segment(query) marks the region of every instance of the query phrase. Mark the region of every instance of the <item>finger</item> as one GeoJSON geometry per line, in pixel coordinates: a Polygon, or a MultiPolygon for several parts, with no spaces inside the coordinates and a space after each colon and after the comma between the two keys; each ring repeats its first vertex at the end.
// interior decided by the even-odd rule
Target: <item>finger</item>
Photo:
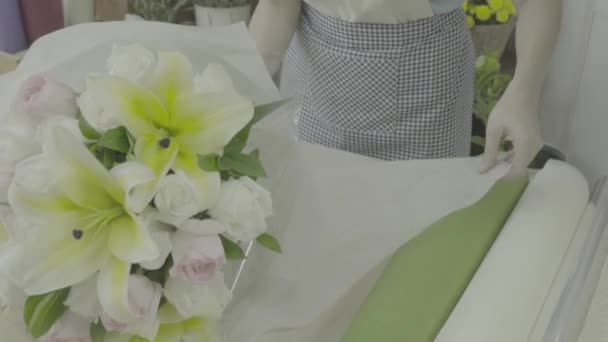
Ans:
{"type": "Polygon", "coordinates": [[[504,134],[504,130],[500,127],[494,127],[490,126],[487,131],[486,138],[486,142],[484,154],[481,165],[480,170],[481,173],[486,173],[496,165],[499,152],[499,148],[503,138],[504,134]]]}
{"type": "Polygon", "coordinates": [[[528,167],[534,158],[537,152],[537,143],[532,141],[526,137],[518,137],[513,140],[513,157],[510,170],[508,174],[508,178],[516,178],[525,176],[528,172],[528,167]]]}
{"type": "Polygon", "coordinates": [[[510,151],[500,152],[499,155],[497,159],[497,163],[510,162],[512,161],[513,157],[513,150],[508,150],[510,151]]]}

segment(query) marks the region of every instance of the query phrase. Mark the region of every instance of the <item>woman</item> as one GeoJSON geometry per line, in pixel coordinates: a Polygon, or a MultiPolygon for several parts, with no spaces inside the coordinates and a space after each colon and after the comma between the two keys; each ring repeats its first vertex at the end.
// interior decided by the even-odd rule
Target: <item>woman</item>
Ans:
{"type": "MultiPolygon", "coordinates": [[[[260,0],[250,28],[270,70],[275,73],[285,54],[281,83],[282,93],[299,98],[302,108],[299,118],[298,133],[303,140],[387,160],[422,158],[464,157],[468,155],[470,143],[474,69],[474,50],[460,0],[303,0],[260,0]]],[[[487,130],[487,144],[482,171],[487,171],[496,164],[500,143],[506,138],[513,142],[511,176],[521,176],[542,145],[537,115],[537,108],[545,72],[544,67],[549,59],[558,34],[561,15],[561,0],[528,0],[520,12],[517,37],[518,64],[513,81],[491,115],[487,130]]]]}

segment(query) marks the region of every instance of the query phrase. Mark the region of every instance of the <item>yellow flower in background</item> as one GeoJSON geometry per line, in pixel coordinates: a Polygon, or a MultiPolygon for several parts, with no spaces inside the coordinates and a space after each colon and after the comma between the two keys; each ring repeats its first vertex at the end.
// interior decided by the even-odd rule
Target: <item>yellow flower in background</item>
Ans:
{"type": "Polygon", "coordinates": [[[479,5],[481,6],[476,6],[475,11],[475,15],[479,20],[484,21],[485,21],[489,20],[493,13],[493,12],[489,6],[485,5],[479,5]]]}
{"type": "Polygon", "coordinates": [[[504,0],[488,0],[487,2],[489,6],[492,10],[497,11],[503,8],[504,4],[504,0]]]}
{"type": "Polygon", "coordinates": [[[501,9],[496,12],[496,18],[499,23],[505,23],[509,21],[511,12],[505,9],[501,9]]]}
{"type": "Polygon", "coordinates": [[[468,1],[464,1],[462,4],[462,9],[465,11],[469,10],[468,9],[468,1]]]}
{"type": "Polygon", "coordinates": [[[475,22],[474,18],[470,15],[467,15],[467,24],[469,28],[471,28],[475,26],[475,22]]]}
{"type": "Polygon", "coordinates": [[[467,14],[473,15],[475,14],[475,10],[477,6],[478,5],[476,5],[472,3],[468,3],[467,8],[468,8],[467,12],[469,13],[467,14]]]}
{"type": "Polygon", "coordinates": [[[510,12],[511,15],[516,15],[517,13],[517,11],[515,6],[512,1],[513,0],[504,0],[504,9],[510,12]]]}

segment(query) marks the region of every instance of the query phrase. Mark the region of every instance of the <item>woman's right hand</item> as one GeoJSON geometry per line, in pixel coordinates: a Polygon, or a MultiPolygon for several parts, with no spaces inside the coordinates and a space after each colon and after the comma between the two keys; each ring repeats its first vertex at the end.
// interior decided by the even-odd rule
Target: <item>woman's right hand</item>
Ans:
{"type": "Polygon", "coordinates": [[[302,5],[300,0],[260,0],[255,12],[252,18],[249,29],[258,48],[271,75],[275,75],[278,71],[283,58],[289,46],[292,37],[296,30],[302,5]]]}

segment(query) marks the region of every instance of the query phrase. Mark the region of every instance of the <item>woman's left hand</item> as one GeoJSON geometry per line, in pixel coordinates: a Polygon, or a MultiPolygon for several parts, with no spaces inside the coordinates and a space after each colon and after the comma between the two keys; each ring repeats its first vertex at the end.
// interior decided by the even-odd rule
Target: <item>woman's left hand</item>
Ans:
{"type": "Polygon", "coordinates": [[[528,87],[518,87],[516,83],[512,82],[503,96],[499,101],[490,115],[486,130],[486,144],[480,172],[484,173],[495,167],[498,162],[500,147],[504,141],[511,141],[513,148],[508,155],[511,160],[511,166],[508,177],[519,177],[527,175],[528,167],[543,146],[543,141],[540,130],[538,115],[538,98],[528,91],[524,91],[528,87]]]}

